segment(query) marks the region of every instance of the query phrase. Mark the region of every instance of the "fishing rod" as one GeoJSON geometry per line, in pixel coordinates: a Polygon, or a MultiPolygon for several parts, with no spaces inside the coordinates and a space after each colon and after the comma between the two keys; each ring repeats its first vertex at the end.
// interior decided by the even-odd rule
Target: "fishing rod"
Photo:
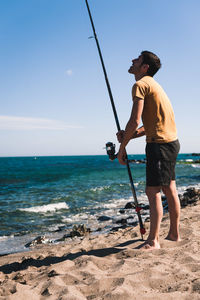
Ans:
{"type": "MultiPolygon", "coordinates": [[[[117,113],[115,106],[113,97],[106,70],[101,51],[95,29],[94,24],[90,10],[89,5],[87,0],[85,0],[91,24],[99,55],[105,79],[112,108],[118,132],[119,131],[121,130],[117,113]]],[[[137,198],[135,189],[132,176],[128,158],[127,153],[126,154],[126,165],[130,182],[132,192],[135,205],[136,212],[138,217],[140,227],[140,231],[142,239],[146,231],[143,224],[142,219],[140,212],[141,208],[139,205],[137,198]]],[[[108,154],[110,159],[112,160],[116,158],[117,156],[115,153],[115,145],[112,145],[114,144],[110,142],[106,144],[107,155],[108,154]]]]}

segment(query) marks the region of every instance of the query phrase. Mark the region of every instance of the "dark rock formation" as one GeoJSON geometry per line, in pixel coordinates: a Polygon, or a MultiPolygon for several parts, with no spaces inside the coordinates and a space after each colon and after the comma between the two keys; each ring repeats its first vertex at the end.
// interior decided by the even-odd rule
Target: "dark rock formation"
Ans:
{"type": "Polygon", "coordinates": [[[79,237],[84,236],[90,233],[91,231],[88,227],[87,229],[85,224],[81,224],[79,225],[74,225],[72,231],[70,233],[70,237],[75,237],[75,236],[79,237]]]}
{"type": "Polygon", "coordinates": [[[179,196],[181,207],[186,207],[188,205],[196,205],[196,203],[199,199],[200,201],[200,189],[194,188],[188,188],[183,194],[179,194],[179,196]]]}
{"type": "Polygon", "coordinates": [[[26,244],[25,247],[31,247],[41,244],[47,243],[51,243],[51,240],[45,238],[47,237],[44,236],[39,236],[37,237],[32,241],[26,244]]]}

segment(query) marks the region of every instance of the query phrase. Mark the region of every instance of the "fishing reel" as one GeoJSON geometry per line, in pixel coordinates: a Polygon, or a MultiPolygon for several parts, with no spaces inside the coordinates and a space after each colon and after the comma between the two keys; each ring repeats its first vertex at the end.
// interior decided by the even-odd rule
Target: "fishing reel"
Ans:
{"type": "Polygon", "coordinates": [[[113,142],[108,142],[107,144],[106,142],[106,147],[105,147],[107,154],[108,155],[110,160],[112,161],[117,158],[117,154],[115,154],[115,144],[111,143],[113,142]]]}

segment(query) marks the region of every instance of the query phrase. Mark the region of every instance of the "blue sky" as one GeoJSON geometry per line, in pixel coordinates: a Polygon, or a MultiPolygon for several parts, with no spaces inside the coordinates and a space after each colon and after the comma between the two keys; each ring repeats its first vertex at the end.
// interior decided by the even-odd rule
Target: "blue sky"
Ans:
{"type": "MultiPolygon", "coordinates": [[[[94,39],[87,39],[93,34],[84,0],[9,0],[0,2],[0,79],[1,83],[0,92],[1,107],[0,116],[0,137],[1,141],[0,156],[76,155],[99,154],[105,154],[104,146],[106,142],[111,141],[117,144],[115,135],[116,127],[94,39]]],[[[149,50],[154,52],[161,58],[162,68],[154,78],[165,88],[174,108],[182,153],[191,152],[200,152],[199,125],[200,100],[199,67],[200,39],[200,23],[199,18],[200,0],[178,0],[174,1],[146,0],[139,1],[127,0],[88,0],[93,17],[116,106],[121,127],[124,128],[129,117],[132,104],[131,95],[131,89],[135,78],[127,72],[133,58],[138,56],[142,50],[149,50]]],[[[145,137],[131,142],[127,149],[129,153],[144,153],[145,137]]]]}

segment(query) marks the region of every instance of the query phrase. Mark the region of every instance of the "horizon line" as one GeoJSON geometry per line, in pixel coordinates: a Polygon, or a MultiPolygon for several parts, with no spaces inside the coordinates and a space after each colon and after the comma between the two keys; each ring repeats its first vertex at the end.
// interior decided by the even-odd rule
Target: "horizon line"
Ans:
{"type": "MultiPolygon", "coordinates": [[[[8,156],[0,156],[0,158],[19,158],[28,157],[32,158],[45,157],[59,157],[76,156],[109,156],[106,154],[70,154],[66,155],[64,154],[62,155],[24,155],[8,156]]],[[[188,154],[200,156],[200,153],[194,152],[188,152],[184,153],[180,153],[177,155],[188,154]]],[[[134,154],[136,153],[132,154],[130,153],[127,155],[147,155],[144,153],[140,153],[134,154]]]]}

